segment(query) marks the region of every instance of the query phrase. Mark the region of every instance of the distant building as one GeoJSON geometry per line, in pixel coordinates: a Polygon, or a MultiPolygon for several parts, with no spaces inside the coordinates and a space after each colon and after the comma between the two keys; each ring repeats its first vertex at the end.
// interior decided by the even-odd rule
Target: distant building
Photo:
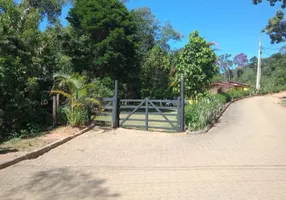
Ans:
{"type": "Polygon", "coordinates": [[[250,85],[238,82],[232,81],[228,81],[230,82],[215,82],[211,84],[211,86],[210,93],[215,94],[220,93],[227,92],[233,89],[240,90],[245,90],[245,91],[249,90],[250,86],[250,85]]]}

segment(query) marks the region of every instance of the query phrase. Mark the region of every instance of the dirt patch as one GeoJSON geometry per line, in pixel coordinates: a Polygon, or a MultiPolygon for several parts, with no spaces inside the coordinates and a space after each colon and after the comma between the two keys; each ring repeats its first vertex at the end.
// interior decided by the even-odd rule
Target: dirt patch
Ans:
{"type": "Polygon", "coordinates": [[[74,128],[70,126],[66,126],[62,127],[59,127],[51,131],[45,132],[40,136],[33,138],[29,138],[25,139],[15,138],[1,144],[0,145],[0,163],[2,163],[12,159],[19,156],[23,155],[28,152],[45,146],[56,141],[69,136],[73,135],[83,128],[74,128]]]}

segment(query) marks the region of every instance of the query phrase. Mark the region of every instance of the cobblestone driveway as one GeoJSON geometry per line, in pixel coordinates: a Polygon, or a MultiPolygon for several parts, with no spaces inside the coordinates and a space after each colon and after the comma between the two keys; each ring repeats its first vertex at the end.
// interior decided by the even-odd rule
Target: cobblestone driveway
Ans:
{"type": "Polygon", "coordinates": [[[36,199],[43,200],[120,199],[137,200],[141,199],[172,200],[180,199],[193,200],[197,199],[202,200],[257,200],[282,200],[286,198],[286,110],[273,103],[272,97],[254,97],[234,103],[224,115],[221,122],[207,134],[201,135],[194,135],[158,133],[120,129],[116,131],[99,134],[95,132],[89,132],[61,146],[34,160],[25,161],[0,171],[0,200],[31,200],[36,199]]]}

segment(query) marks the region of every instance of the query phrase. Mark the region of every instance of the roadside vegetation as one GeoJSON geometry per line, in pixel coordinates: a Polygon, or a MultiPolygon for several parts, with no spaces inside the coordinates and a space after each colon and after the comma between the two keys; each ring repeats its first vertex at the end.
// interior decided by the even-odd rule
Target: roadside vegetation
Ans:
{"type": "Polygon", "coordinates": [[[205,128],[216,121],[218,116],[220,115],[224,108],[226,104],[234,100],[242,98],[254,94],[250,91],[241,91],[237,90],[233,89],[235,90],[230,90],[229,92],[218,94],[211,94],[207,93],[198,97],[197,103],[190,104],[186,106],[185,117],[187,128],[192,131],[201,130],[205,128]]]}
{"type": "MultiPolygon", "coordinates": [[[[79,126],[91,124],[92,120],[91,109],[101,104],[100,97],[112,97],[114,80],[119,80],[120,98],[137,98],[170,99],[176,98],[180,89],[180,80],[183,75],[185,82],[185,98],[194,102],[186,108],[186,123],[191,130],[201,129],[213,121],[225,104],[233,99],[252,94],[252,92],[231,91],[225,94],[215,95],[208,94],[211,84],[215,81],[239,81],[255,87],[257,58],[248,59],[246,54],[242,53],[234,56],[228,54],[218,55],[217,46],[215,42],[209,42],[196,30],[188,36],[188,42],[184,48],[175,50],[171,48],[170,44],[181,40],[183,36],[175,30],[170,21],[160,22],[149,8],[137,8],[129,11],[125,5],[127,1],[113,0],[51,0],[47,1],[21,0],[0,0],[0,142],[19,137],[34,137],[47,130],[53,128],[52,107],[52,99],[54,95],[59,95],[59,124],[64,125],[79,126]],[[59,19],[64,5],[72,5],[67,17],[68,26],[63,26],[59,19]]],[[[262,80],[260,94],[272,93],[286,89],[286,57],[285,52],[282,48],[280,52],[262,60],[262,80]]],[[[271,35],[273,31],[273,23],[264,29],[274,42],[284,41],[285,30],[282,34],[271,35]]],[[[284,15],[280,13],[273,21],[277,24],[284,20],[284,15]]]]}

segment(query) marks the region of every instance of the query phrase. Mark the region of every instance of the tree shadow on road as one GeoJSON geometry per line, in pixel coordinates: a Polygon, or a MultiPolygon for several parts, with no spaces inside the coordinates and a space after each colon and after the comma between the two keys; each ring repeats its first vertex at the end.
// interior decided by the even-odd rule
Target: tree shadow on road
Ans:
{"type": "MultiPolygon", "coordinates": [[[[55,200],[57,199],[62,200],[69,200],[74,199],[78,200],[85,199],[115,199],[121,196],[117,193],[112,193],[104,184],[107,182],[103,179],[98,179],[93,177],[91,173],[84,173],[77,170],[73,170],[69,168],[58,168],[54,169],[50,169],[41,171],[33,174],[27,181],[19,179],[19,183],[15,184],[14,188],[8,190],[4,195],[5,200],[24,200],[28,199],[55,200]]],[[[0,196],[0,199],[3,199],[3,197],[0,196]]]]}
{"type": "Polygon", "coordinates": [[[3,154],[12,153],[20,151],[19,150],[14,148],[6,147],[0,147],[0,155],[3,154]]]}

